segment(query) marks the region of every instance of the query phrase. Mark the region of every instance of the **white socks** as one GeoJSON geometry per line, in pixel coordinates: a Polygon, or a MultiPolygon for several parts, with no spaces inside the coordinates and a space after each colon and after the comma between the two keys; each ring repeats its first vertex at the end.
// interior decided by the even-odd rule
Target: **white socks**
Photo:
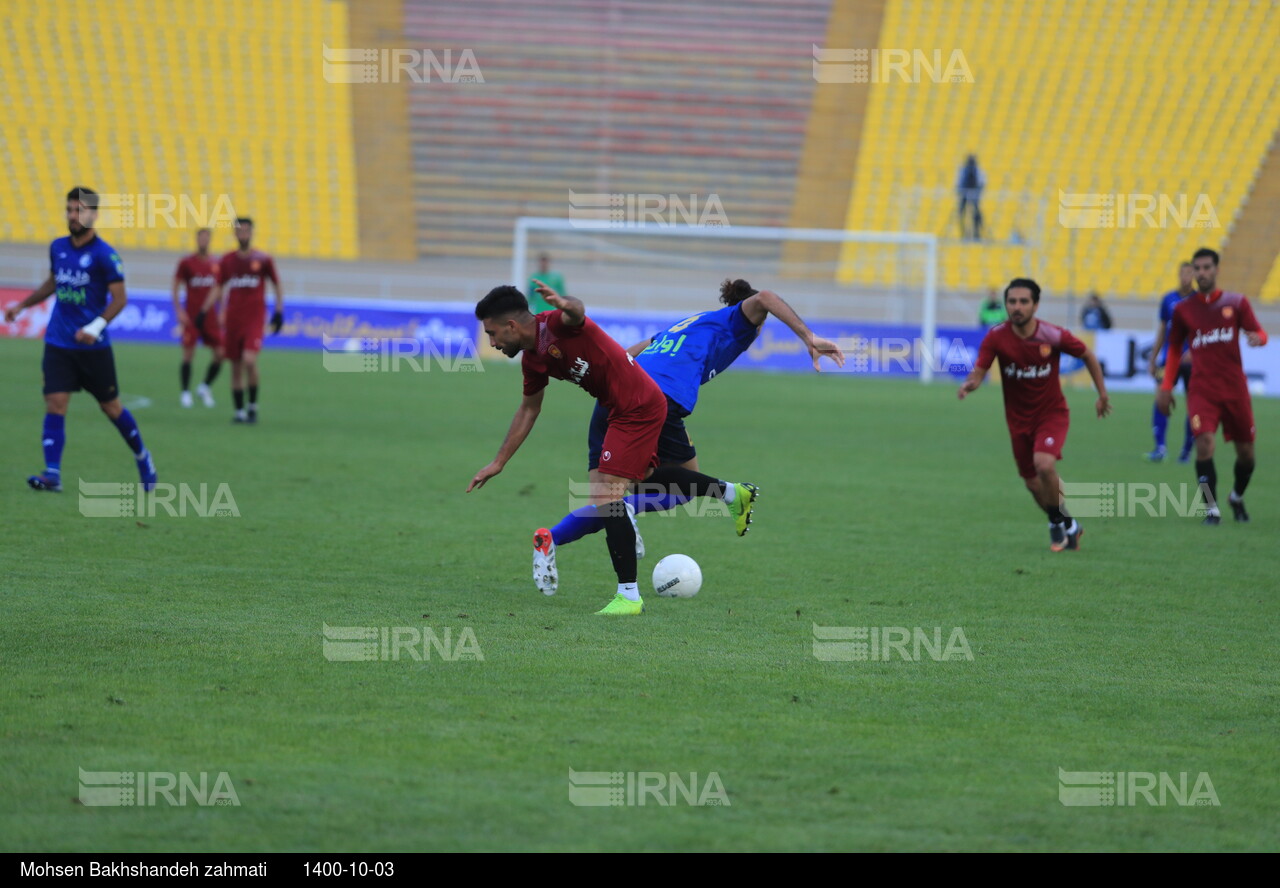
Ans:
{"type": "Polygon", "coordinates": [[[619,583],[617,592],[629,601],[641,601],[638,589],[638,583],[633,582],[631,583],[619,583]]]}
{"type": "Polygon", "coordinates": [[[736,498],[737,493],[736,486],[729,482],[723,480],[719,482],[722,484],[724,492],[723,501],[727,504],[732,504],[736,498]]]}

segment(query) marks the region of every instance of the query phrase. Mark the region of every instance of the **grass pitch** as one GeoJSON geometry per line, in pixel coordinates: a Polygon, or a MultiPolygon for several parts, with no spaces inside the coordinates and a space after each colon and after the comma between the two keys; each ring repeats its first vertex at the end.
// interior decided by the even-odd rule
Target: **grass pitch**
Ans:
{"type": "MultiPolygon", "coordinates": [[[[520,397],[517,369],[491,365],[482,373],[329,374],[316,353],[266,352],[260,426],[232,427],[226,374],[217,383],[217,410],[177,406],[177,347],[117,346],[122,388],[153,451],[162,481],[228,486],[241,517],[84,518],[76,481],[136,481],[127,449],[87,395],[72,398],[62,496],[28,492],[22,479],[40,468],[40,343],[0,340],[5,621],[0,628],[0,793],[0,849],[105,851],[662,850],[1277,850],[1277,560],[1280,401],[1256,400],[1260,466],[1248,496],[1254,523],[1204,529],[1195,519],[1132,517],[1087,520],[1083,552],[1050,554],[1044,522],[1015,474],[996,388],[957,404],[952,386],[860,378],[729,373],[708,387],[689,425],[705,472],[762,486],[753,532],[739,540],[728,517],[643,517],[642,592],[657,557],[683,551],[701,563],[705,587],[692,601],[647,597],[644,618],[606,620],[592,615],[614,592],[602,534],[560,549],[561,593],[545,599],[530,582],[530,533],[566,512],[569,479],[583,479],[590,400],[570,385],[553,383],[537,428],[505,472],[469,496],[462,490],[496,450],[520,397]],[[86,807],[77,802],[79,770],[229,774],[239,806],[86,807]],[[1207,774],[1220,804],[1066,807],[1060,804],[1058,770],[1207,774]],[[815,658],[813,626],[961,628],[974,659],[831,662],[815,658]],[[331,662],[322,655],[322,625],[470,631],[483,658],[331,662]],[[658,804],[582,807],[570,803],[570,769],[719,780],[729,805],[658,804]]],[[[1144,464],[1150,397],[1118,395],[1111,419],[1092,419],[1090,392],[1068,393],[1075,418],[1061,471],[1067,481],[1189,484],[1188,466],[1144,464]]],[[[1217,463],[1225,496],[1233,456],[1221,449],[1217,463]]]]}

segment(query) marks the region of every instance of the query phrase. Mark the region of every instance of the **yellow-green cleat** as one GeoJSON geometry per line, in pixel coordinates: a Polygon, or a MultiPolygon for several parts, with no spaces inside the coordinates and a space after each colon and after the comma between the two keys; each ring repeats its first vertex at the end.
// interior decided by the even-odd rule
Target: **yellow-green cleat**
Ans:
{"type": "Polygon", "coordinates": [[[645,611],[643,600],[631,601],[618,592],[613,599],[602,609],[596,612],[597,615],[642,615],[645,611]]]}
{"type": "Polygon", "coordinates": [[[727,505],[734,519],[737,535],[744,536],[747,532],[751,523],[754,506],[759,490],[757,486],[746,483],[734,483],[736,494],[733,503],[727,505]]]}

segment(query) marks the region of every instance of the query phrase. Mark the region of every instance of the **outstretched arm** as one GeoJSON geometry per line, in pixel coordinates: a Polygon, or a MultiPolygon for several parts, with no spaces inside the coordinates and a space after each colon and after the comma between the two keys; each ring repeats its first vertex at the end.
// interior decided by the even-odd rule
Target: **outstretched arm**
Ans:
{"type": "Polygon", "coordinates": [[[539,414],[545,392],[545,387],[532,395],[525,395],[513,418],[512,422],[496,456],[493,461],[476,473],[466,491],[470,492],[481,487],[492,477],[499,474],[527,437],[534,425],[539,414]]]}
{"type": "Polygon", "coordinates": [[[572,297],[561,295],[541,281],[534,279],[536,285],[536,292],[544,298],[552,307],[560,310],[562,314],[562,322],[568,326],[579,326],[585,321],[585,307],[582,301],[572,297]]]}
{"type": "Polygon", "coordinates": [[[9,306],[5,311],[5,321],[11,324],[22,311],[43,301],[56,291],[55,277],[51,274],[46,280],[19,303],[9,306]]]}
{"type": "Polygon", "coordinates": [[[757,327],[764,323],[768,315],[772,314],[788,326],[805,345],[812,360],[814,369],[820,371],[820,357],[825,356],[831,359],[839,368],[844,366],[844,355],[841,349],[833,342],[824,338],[815,336],[791,306],[775,292],[763,290],[743,301],[740,305],[745,317],[757,327]]]}
{"type": "Polygon", "coordinates": [[[626,349],[627,353],[634,358],[639,356],[653,341],[652,337],[651,337],[626,349]]]}

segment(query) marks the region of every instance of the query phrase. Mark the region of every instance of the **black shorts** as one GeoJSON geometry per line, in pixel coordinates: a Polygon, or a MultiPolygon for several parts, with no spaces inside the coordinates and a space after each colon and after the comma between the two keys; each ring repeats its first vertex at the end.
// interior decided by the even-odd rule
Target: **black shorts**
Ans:
{"type": "Polygon", "coordinates": [[[42,363],[44,394],[69,393],[84,390],[90,393],[100,403],[112,401],[119,396],[115,366],[111,347],[88,349],[69,349],[46,343],[42,363]]]}
{"type": "MultiPolygon", "coordinates": [[[[682,464],[696,457],[696,450],[690,441],[683,419],[689,414],[667,395],[667,415],[659,438],[657,452],[660,465],[682,464]]],[[[598,469],[605,436],[609,423],[609,411],[597,402],[590,422],[588,439],[589,451],[588,469],[598,469]]]]}

